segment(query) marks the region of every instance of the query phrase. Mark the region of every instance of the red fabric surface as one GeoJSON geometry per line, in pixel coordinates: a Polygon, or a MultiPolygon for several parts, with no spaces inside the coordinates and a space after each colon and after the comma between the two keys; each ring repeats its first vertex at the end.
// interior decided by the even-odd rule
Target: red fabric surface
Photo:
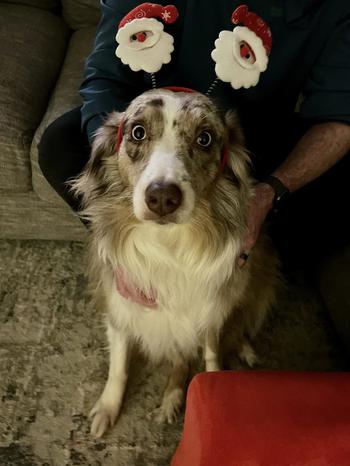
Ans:
{"type": "Polygon", "coordinates": [[[183,436],[170,466],[350,466],[350,373],[286,372],[225,372],[199,374],[191,382],[188,393],[183,436]]]}

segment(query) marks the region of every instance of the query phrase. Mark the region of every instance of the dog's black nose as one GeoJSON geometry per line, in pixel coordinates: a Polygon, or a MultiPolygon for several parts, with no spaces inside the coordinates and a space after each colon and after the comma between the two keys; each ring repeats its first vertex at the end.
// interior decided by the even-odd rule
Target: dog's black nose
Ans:
{"type": "Polygon", "coordinates": [[[153,212],[161,216],[174,212],[181,204],[183,195],[181,189],[176,185],[163,182],[153,182],[146,188],[145,199],[146,203],[149,209],[153,212]]]}

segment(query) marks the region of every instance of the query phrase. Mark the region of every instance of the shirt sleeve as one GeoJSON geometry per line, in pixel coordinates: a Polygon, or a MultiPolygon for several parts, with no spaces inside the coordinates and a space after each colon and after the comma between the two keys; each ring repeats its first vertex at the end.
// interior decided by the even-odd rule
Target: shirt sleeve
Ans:
{"type": "Polygon", "coordinates": [[[330,35],[325,47],[313,66],[310,73],[303,90],[304,99],[300,109],[300,113],[303,118],[318,121],[338,121],[350,124],[350,16],[348,13],[337,25],[330,35]]]}
{"type": "Polygon", "coordinates": [[[105,115],[113,110],[123,111],[131,100],[143,91],[143,72],[134,72],[127,66],[122,64],[115,54],[117,44],[115,38],[119,23],[124,16],[140,2],[136,0],[101,0],[101,19],[99,24],[93,49],[86,61],[85,65],[84,80],[80,88],[80,94],[84,101],[81,109],[82,121],[82,129],[87,132],[91,144],[95,131],[101,124],[105,115]]]}

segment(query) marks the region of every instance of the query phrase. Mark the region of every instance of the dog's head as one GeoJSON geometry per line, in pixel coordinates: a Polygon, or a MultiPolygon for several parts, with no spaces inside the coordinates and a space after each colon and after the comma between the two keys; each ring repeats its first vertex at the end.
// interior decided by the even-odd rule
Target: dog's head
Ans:
{"type": "Polygon", "coordinates": [[[93,145],[91,158],[83,174],[74,184],[75,190],[83,195],[84,205],[88,207],[102,199],[108,199],[110,207],[115,203],[123,203],[124,207],[128,206],[132,215],[140,222],[151,221],[161,224],[189,222],[193,216],[196,208],[204,200],[209,201],[222,178],[229,179],[237,190],[247,188],[249,181],[247,166],[247,157],[243,149],[243,136],[237,120],[233,113],[222,115],[210,99],[199,93],[177,93],[167,90],[152,90],[141,95],[135,99],[124,113],[112,113],[97,133],[93,145]],[[228,153],[227,166],[222,169],[221,164],[226,148],[228,153]],[[118,129],[120,138],[117,145],[118,129]]]}

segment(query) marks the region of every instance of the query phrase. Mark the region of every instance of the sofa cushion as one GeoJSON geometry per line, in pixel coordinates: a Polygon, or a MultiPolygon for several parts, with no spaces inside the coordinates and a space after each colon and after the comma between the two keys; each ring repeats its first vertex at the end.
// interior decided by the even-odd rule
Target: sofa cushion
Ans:
{"type": "MultiPolygon", "coordinates": [[[[45,201],[38,198],[34,192],[28,193],[19,193],[2,196],[0,206],[0,217],[1,221],[0,230],[0,238],[31,239],[82,241],[86,236],[87,230],[76,215],[75,217],[67,205],[58,206],[49,204],[45,201]]],[[[33,465],[32,463],[22,462],[16,464],[26,466],[33,465]]],[[[6,462],[5,464],[0,461],[3,466],[10,464],[6,462]]]]}
{"type": "Polygon", "coordinates": [[[51,11],[58,11],[60,7],[60,1],[58,0],[2,0],[2,3],[9,3],[13,4],[30,6],[39,8],[51,11]]]}
{"type": "Polygon", "coordinates": [[[56,80],[64,57],[70,31],[62,20],[49,12],[31,7],[0,3],[0,53],[3,65],[1,69],[0,82],[0,164],[2,168],[0,172],[0,191],[25,192],[32,189],[29,151],[34,133],[45,111],[50,94],[56,80]]]}
{"type": "Polygon", "coordinates": [[[188,391],[183,435],[180,444],[170,466],[348,466],[350,457],[350,372],[308,372],[228,371],[198,374],[192,381],[188,391]]]}
{"type": "Polygon", "coordinates": [[[35,135],[31,149],[32,179],[34,189],[41,199],[57,204],[63,202],[45,179],[38,164],[38,151],[37,147],[43,133],[47,126],[53,121],[66,112],[80,105],[82,100],[77,92],[82,81],[85,58],[89,53],[92,46],[95,35],[95,27],[80,29],[72,35],[68,48],[65,61],[63,65],[62,70],[51,98],[45,115],[35,135]]]}
{"type": "Polygon", "coordinates": [[[97,25],[100,17],[100,4],[99,0],[62,0],[63,10],[63,16],[65,20],[70,27],[75,30],[85,27],[93,25],[97,25]]]}

